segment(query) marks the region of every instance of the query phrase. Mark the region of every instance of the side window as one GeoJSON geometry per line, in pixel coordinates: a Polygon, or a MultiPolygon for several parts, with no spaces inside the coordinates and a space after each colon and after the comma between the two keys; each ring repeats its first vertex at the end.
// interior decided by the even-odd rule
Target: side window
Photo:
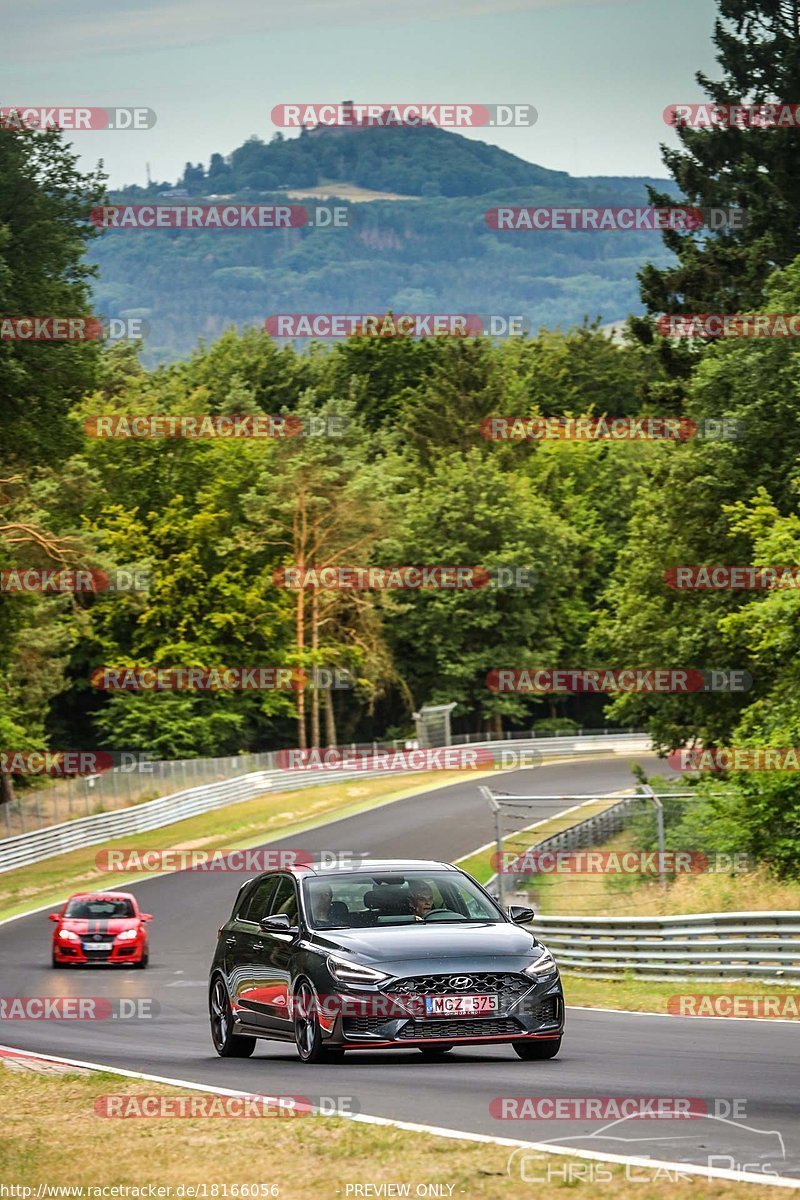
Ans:
{"type": "Polygon", "coordinates": [[[273,875],[260,880],[249,893],[249,897],[245,899],[242,909],[238,914],[238,919],[256,923],[270,912],[270,903],[277,884],[279,877],[273,875]]]}
{"type": "Polygon", "coordinates": [[[296,889],[294,881],[289,876],[282,876],[272,901],[269,915],[286,914],[293,924],[297,924],[298,909],[296,889]]]}

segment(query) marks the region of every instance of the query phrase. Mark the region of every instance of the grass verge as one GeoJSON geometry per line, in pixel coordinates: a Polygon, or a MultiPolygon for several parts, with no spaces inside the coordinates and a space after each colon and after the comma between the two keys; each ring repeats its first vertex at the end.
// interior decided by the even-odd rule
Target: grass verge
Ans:
{"type": "MultiPolygon", "coordinates": [[[[755,980],[723,981],[701,981],[688,979],[664,980],[641,979],[629,976],[617,980],[589,978],[575,972],[561,972],[567,1006],[612,1008],[634,1011],[669,1014],[669,999],[678,996],[722,996],[754,999],[753,1015],[800,1020],[800,992],[789,983],[762,984],[755,980]],[[789,997],[788,1004],[783,997],[789,997]]],[[[721,1004],[715,1010],[721,1015],[729,1015],[724,1010],[726,1006],[721,1004]]]]}
{"type": "MultiPolygon", "coordinates": [[[[667,888],[663,890],[657,877],[635,874],[587,874],[553,873],[534,876],[526,891],[533,906],[544,915],[656,916],[713,912],[780,911],[800,909],[800,881],[779,881],[763,866],[750,871],[683,874],[669,880],[667,888]]],[[[634,833],[628,830],[608,840],[598,849],[620,852],[636,849],[634,833]]]]}
{"type": "MultiPolygon", "coordinates": [[[[469,1200],[512,1200],[536,1195],[535,1185],[520,1178],[521,1152],[502,1146],[470,1142],[332,1118],[152,1118],[117,1120],[98,1115],[94,1105],[105,1095],[198,1096],[190,1091],[117,1076],[109,1072],[46,1074],[15,1068],[14,1060],[3,1059],[0,1066],[0,1119],[4,1131],[0,1147],[0,1174],[5,1184],[32,1188],[34,1197],[40,1185],[80,1188],[88,1200],[91,1188],[115,1186],[147,1189],[148,1185],[172,1189],[171,1196],[192,1195],[186,1189],[196,1187],[195,1196],[277,1196],[284,1200],[346,1200],[347,1196],[381,1195],[363,1185],[408,1185],[408,1195],[466,1196],[469,1200]],[[277,1190],[252,1190],[253,1183],[277,1190]]],[[[580,1180],[584,1200],[642,1200],[674,1200],[676,1185],[702,1200],[730,1200],[733,1196],[769,1200],[780,1194],[774,1187],[707,1180],[681,1173],[676,1178],[652,1167],[631,1169],[639,1183],[627,1178],[624,1164],[606,1164],[600,1181],[599,1163],[537,1153],[536,1162],[527,1166],[541,1178],[552,1172],[549,1187],[570,1190],[580,1180]],[[643,1194],[642,1179],[650,1179],[643,1194]]],[[[383,1194],[403,1195],[396,1187],[383,1194]]],[[[421,1085],[426,1065],[420,1062],[421,1085]]]]}

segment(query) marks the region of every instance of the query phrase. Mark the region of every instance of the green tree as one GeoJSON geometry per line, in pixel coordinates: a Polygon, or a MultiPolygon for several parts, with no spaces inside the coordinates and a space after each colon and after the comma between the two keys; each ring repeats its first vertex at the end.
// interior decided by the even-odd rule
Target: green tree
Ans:
{"type": "MultiPolygon", "coordinates": [[[[679,591],[667,586],[665,571],[679,565],[748,564],[755,561],[754,524],[742,519],[740,504],[789,518],[796,510],[800,470],[800,427],[796,418],[800,390],[800,354],[789,340],[768,343],[742,339],[710,346],[701,358],[690,387],[686,412],[695,419],[728,417],[738,423],[737,438],[700,440],[657,448],[651,471],[635,500],[627,539],[599,611],[590,643],[594,650],[627,665],[748,670],[754,675],[752,691],[740,694],[699,694],[688,696],[623,696],[611,707],[614,715],[632,723],[647,721],[657,741],[665,748],[697,740],[710,745],[728,744],[749,709],[769,693],[770,679],[764,658],[756,657],[751,640],[730,638],[732,614],[764,604],[756,593],[679,591]]],[[[800,260],[770,280],[765,305],[768,311],[792,311],[800,300],[800,260]]]]}
{"type": "MultiPolygon", "coordinates": [[[[99,232],[89,221],[90,210],[104,199],[103,175],[78,172],[77,157],[68,148],[60,131],[42,133],[6,129],[0,139],[0,317],[31,316],[87,317],[91,314],[90,282],[96,271],[85,260],[86,245],[99,232]]],[[[62,462],[66,452],[81,446],[66,418],[71,405],[94,384],[99,349],[97,343],[74,341],[36,341],[0,340],[0,465],[62,462]]]]}
{"type": "MultiPolygon", "coordinates": [[[[800,253],[800,129],[793,126],[695,129],[677,126],[682,149],[661,148],[663,160],[685,201],[700,208],[737,206],[746,211],[746,223],[742,229],[724,229],[715,235],[664,230],[663,242],[679,261],[662,268],[649,264],[640,274],[642,298],[650,313],[753,311],[762,304],[767,278],[775,268],[785,266],[800,253]]],[[[793,101],[800,92],[800,0],[718,0],[720,10],[713,37],[723,78],[713,82],[701,72],[696,77],[712,103],[757,105],[793,101]]],[[[674,204],[674,197],[650,188],[651,202],[660,205],[674,204]]]]}
{"type": "Polygon", "coordinates": [[[525,473],[509,474],[500,462],[476,449],[467,452],[445,451],[431,468],[407,479],[397,493],[397,533],[381,544],[379,560],[386,563],[484,567],[492,571],[506,570],[502,586],[457,590],[428,590],[384,593],[383,608],[392,648],[416,704],[458,701],[461,713],[499,728],[503,715],[518,720],[531,712],[531,700],[490,690],[486,677],[493,669],[559,664],[569,629],[576,620],[580,539],[565,521],[556,516],[525,473]],[[529,580],[516,574],[518,567],[530,572],[529,580]]]}
{"type": "MultiPolygon", "coordinates": [[[[81,443],[68,418],[70,406],[94,381],[99,347],[85,342],[4,341],[0,342],[0,561],[3,567],[64,565],[74,562],[81,547],[71,515],[58,515],[58,507],[69,508],[59,488],[64,458],[81,443]]],[[[81,174],[59,131],[41,133],[7,128],[0,139],[0,318],[26,316],[87,317],[91,313],[89,283],[92,273],[84,258],[87,241],[97,232],[88,220],[90,209],[104,197],[100,174],[81,174]]],[[[69,600],[0,594],[0,727],[4,745],[43,748],[49,704],[64,686],[65,655],[77,635],[69,600]]],[[[9,801],[14,795],[9,777],[0,774],[0,800],[9,801]]]]}

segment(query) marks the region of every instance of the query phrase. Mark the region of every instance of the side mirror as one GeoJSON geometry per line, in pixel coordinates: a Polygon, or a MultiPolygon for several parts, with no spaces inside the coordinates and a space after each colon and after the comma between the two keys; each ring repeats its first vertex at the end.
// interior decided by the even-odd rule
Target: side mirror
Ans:
{"type": "Polygon", "coordinates": [[[265,917],[259,921],[259,926],[262,931],[266,933],[273,932],[291,933],[296,931],[296,928],[292,926],[289,916],[284,913],[280,913],[265,917]]]}
{"type": "Polygon", "coordinates": [[[507,910],[511,921],[517,924],[524,924],[532,922],[535,918],[535,912],[533,908],[525,906],[511,905],[507,910]]]}
{"type": "Polygon", "coordinates": [[[59,913],[50,913],[49,915],[49,919],[54,922],[58,922],[60,915],[59,913]]]}
{"type": "Polygon", "coordinates": [[[140,913],[140,920],[145,922],[149,922],[153,919],[153,915],[148,913],[140,913]]]}

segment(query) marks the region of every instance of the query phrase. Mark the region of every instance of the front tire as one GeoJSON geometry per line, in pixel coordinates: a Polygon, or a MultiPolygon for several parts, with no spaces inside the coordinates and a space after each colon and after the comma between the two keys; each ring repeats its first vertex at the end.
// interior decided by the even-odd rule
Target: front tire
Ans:
{"type": "Polygon", "coordinates": [[[304,981],[298,985],[294,995],[293,1010],[293,1019],[296,1047],[301,1061],[308,1064],[340,1062],[345,1053],[341,1047],[324,1045],[322,1038],[322,1032],[317,1009],[316,996],[310,984],[304,981]]]}
{"type": "Polygon", "coordinates": [[[424,1057],[428,1059],[435,1059],[455,1048],[451,1043],[438,1046],[422,1046],[418,1048],[424,1057]]]}
{"type": "Polygon", "coordinates": [[[139,961],[138,961],[133,965],[140,969],[146,969],[149,963],[149,953],[146,952],[139,961]]]}
{"type": "Polygon", "coordinates": [[[514,1050],[520,1058],[527,1061],[553,1059],[561,1049],[562,1037],[551,1039],[544,1039],[540,1041],[517,1041],[512,1043],[514,1050]]]}
{"type": "Polygon", "coordinates": [[[221,977],[217,976],[212,985],[209,1000],[212,1043],[219,1057],[233,1057],[242,1058],[249,1057],[255,1049],[256,1041],[254,1037],[233,1034],[233,1016],[225,984],[221,977]]]}

